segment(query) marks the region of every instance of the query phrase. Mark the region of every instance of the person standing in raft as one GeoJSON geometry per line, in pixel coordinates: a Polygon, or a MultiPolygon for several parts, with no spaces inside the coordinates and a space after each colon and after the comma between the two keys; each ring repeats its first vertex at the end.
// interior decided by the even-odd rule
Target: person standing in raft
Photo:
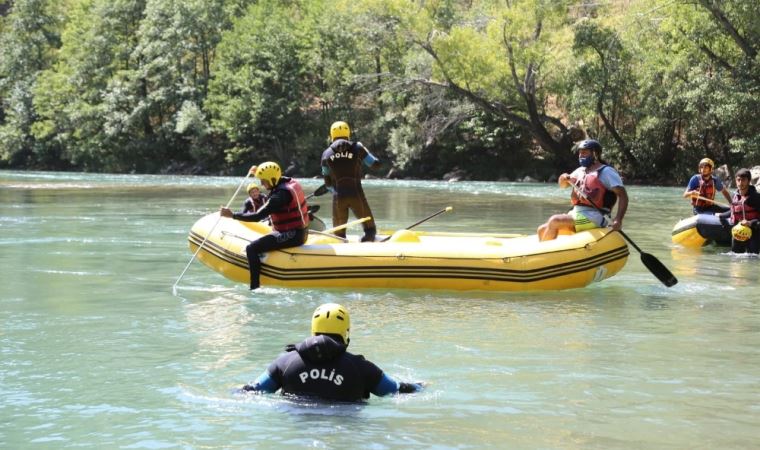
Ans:
{"type": "MultiPolygon", "coordinates": [[[[373,217],[361,185],[362,171],[362,165],[375,169],[380,168],[380,161],[360,142],[349,141],[350,129],[346,122],[339,121],[332,124],[330,131],[331,144],[323,153],[321,159],[322,174],[326,185],[333,194],[333,227],[341,226],[347,222],[349,209],[353,212],[356,218],[373,217]]],[[[361,239],[362,242],[374,242],[377,230],[373,218],[363,223],[364,235],[361,239]]],[[[345,238],[346,230],[335,231],[335,235],[345,238]]]]}
{"type": "Polygon", "coordinates": [[[258,254],[270,251],[302,245],[307,241],[309,221],[308,205],[301,185],[293,178],[282,176],[280,166],[274,162],[265,162],[257,166],[253,166],[250,170],[254,175],[270,193],[267,200],[261,208],[254,212],[246,213],[233,213],[229,208],[221,207],[220,212],[221,216],[249,222],[259,221],[269,216],[272,223],[272,232],[253,241],[245,248],[249,264],[250,276],[250,290],[257,289],[260,285],[260,278],[261,262],[258,254]]]}
{"type": "Polygon", "coordinates": [[[277,357],[253,384],[246,384],[241,390],[272,393],[278,390],[285,394],[309,397],[332,401],[356,402],[368,399],[371,393],[378,396],[400,393],[412,393],[420,391],[423,387],[422,383],[399,382],[385,374],[380,368],[360,355],[355,355],[346,351],[349,344],[350,318],[348,310],[339,304],[329,303],[317,307],[312,316],[311,327],[311,336],[298,344],[286,346],[286,352],[277,357]]]}
{"type": "Polygon", "coordinates": [[[731,200],[731,210],[716,214],[724,225],[732,227],[732,253],[760,253],[760,194],[751,183],[751,171],[745,168],[736,171],[735,180],[738,187],[731,200]]]}
{"type": "Polygon", "coordinates": [[[247,187],[248,197],[245,201],[242,210],[239,212],[242,214],[255,212],[262,207],[266,200],[266,195],[262,194],[260,186],[256,182],[250,183],[247,187]]]}
{"type": "Polygon", "coordinates": [[[570,174],[564,173],[559,177],[558,183],[561,188],[574,187],[570,197],[573,208],[566,214],[560,214],[551,216],[548,221],[538,227],[537,232],[540,241],[552,240],[556,238],[560,231],[577,232],[590,229],[610,226],[614,230],[622,229],[623,219],[627,210],[628,202],[628,196],[619,173],[601,159],[602,146],[597,140],[588,139],[580,142],[576,145],[580,167],[570,174]],[[615,217],[610,224],[605,216],[610,214],[616,201],[618,201],[617,212],[615,217]]]}
{"type": "Polygon", "coordinates": [[[692,176],[683,195],[684,198],[690,198],[694,214],[701,214],[705,213],[712,214],[725,212],[726,208],[717,205],[713,202],[716,192],[721,192],[728,202],[731,203],[731,196],[728,190],[724,185],[721,179],[713,175],[714,163],[710,158],[703,158],[699,163],[699,173],[692,176]]]}

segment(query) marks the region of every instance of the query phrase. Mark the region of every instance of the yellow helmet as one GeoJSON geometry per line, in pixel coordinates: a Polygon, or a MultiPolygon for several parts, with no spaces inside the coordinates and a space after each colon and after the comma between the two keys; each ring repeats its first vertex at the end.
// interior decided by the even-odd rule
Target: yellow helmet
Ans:
{"type": "Polygon", "coordinates": [[[700,160],[699,165],[700,169],[703,165],[708,165],[712,170],[714,167],[714,161],[709,158],[704,158],[700,160]]]}
{"type": "Polygon", "coordinates": [[[744,242],[750,239],[752,235],[752,229],[740,223],[737,223],[731,230],[733,238],[738,241],[744,242]]]}
{"type": "Polygon", "coordinates": [[[339,138],[343,138],[348,139],[350,136],[350,130],[349,125],[345,122],[341,121],[337,121],[332,124],[330,130],[330,135],[332,142],[339,138]]]}
{"type": "Polygon", "coordinates": [[[261,190],[261,188],[259,184],[254,182],[255,183],[250,183],[247,187],[246,192],[251,193],[249,192],[253,189],[256,189],[261,190]]]}
{"type": "Polygon", "coordinates": [[[331,334],[340,335],[343,339],[344,343],[348,344],[349,340],[350,322],[350,317],[347,309],[339,304],[329,303],[318,306],[314,312],[311,325],[311,329],[312,335],[323,334],[331,334]]]}
{"type": "Polygon", "coordinates": [[[276,186],[281,177],[282,173],[280,166],[275,162],[267,161],[257,166],[255,177],[270,182],[272,186],[276,186]]]}

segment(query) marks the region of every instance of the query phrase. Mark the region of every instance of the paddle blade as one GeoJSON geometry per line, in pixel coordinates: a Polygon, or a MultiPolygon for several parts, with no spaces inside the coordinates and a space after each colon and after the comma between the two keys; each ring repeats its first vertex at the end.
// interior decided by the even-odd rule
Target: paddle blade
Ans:
{"type": "Polygon", "coordinates": [[[657,258],[650,254],[642,252],[641,255],[641,261],[650,271],[653,274],[666,286],[671,287],[678,283],[678,281],[674,275],[657,258]]]}
{"type": "Polygon", "coordinates": [[[316,196],[320,196],[328,192],[328,190],[327,186],[323,184],[314,191],[313,195],[316,196]]]}

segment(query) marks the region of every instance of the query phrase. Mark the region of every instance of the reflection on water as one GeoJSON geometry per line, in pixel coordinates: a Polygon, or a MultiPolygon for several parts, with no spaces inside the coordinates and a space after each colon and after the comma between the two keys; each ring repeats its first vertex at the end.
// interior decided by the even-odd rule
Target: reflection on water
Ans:
{"type": "MultiPolygon", "coordinates": [[[[691,210],[678,188],[630,187],[631,204],[625,223],[627,233],[642,249],[660,259],[680,280],[676,286],[666,289],[642,264],[634,248],[625,269],[612,278],[579,290],[520,293],[263,288],[253,293],[194,262],[173,297],[171,287],[190,256],[186,240],[188,229],[199,216],[220,207],[234,193],[239,178],[106,175],[0,172],[0,437],[3,448],[49,447],[166,448],[342,447],[367,442],[378,448],[447,447],[542,448],[691,448],[696,441],[704,448],[751,448],[755,446],[760,350],[760,302],[756,293],[760,261],[710,246],[693,252],[670,244],[670,228],[691,210]],[[396,378],[430,383],[422,394],[372,399],[366,404],[336,406],[296,402],[283,396],[235,394],[235,389],[256,378],[285,347],[309,335],[311,311],[325,301],[345,304],[353,314],[351,352],[362,354],[396,378]]],[[[549,215],[567,210],[569,193],[549,184],[432,182],[368,180],[365,185],[380,230],[403,228],[450,204],[455,209],[420,226],[421,230],[531,233],[549,215]]],[[[329,195],[313,199],[323,212],[331,210],[329,195]]],[[[321,182],[304,180],[308,192],[321,182]]]]}
{"type": "Polygon", "coordinates": [[[188,323],[188,331],[196,336],[198,347],[193,358],[205,362],[199,368],[203,370],[211,370],[223,368],[232,362],[243,359],[247,353],[244,330],[254,318],[243,306],[247,299],[242,295],[237,294],[229,297],[222,296],[210,299],[201,303],[186,304],[186,316],[188,323]]]}

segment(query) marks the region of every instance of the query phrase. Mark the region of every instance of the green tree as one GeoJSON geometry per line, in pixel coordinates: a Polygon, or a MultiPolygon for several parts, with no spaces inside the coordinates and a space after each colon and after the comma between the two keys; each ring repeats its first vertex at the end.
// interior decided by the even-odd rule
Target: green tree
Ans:
{"type": "Polygon", "coordinates": [[[222,37],[222,32],[232,27],[232,19],[241,13],[246,2],[225,0],[148,0],[137,36],[138,41],[132,57],[139,64],[132,80],[133,86],[131,103],[133,107],[132,115],[139,118],[144,135],[149,144],[151,154],[164,164],[168,161],[195,162],[205,166],[218,166],[222,162],[208,123],[202,111],[212,73],[211,68],[215,58],[215,50],[222,37]]]}
{"type": "MultiPolygon", "coordinates": [[[[720,163],[727,163],[730,171],[734,167],[752,163],[760,157],[760,126],[755,118],[760,105],[760,85],[757,52],[760,47],[760,18],[756,11],[757,3],[750,0],[723,2],[700,0],[696,1],[680,1],[665,5],[644,3],[644,7],[658,12],[656,21],[642,24],[650,31],[643,42],[650,69],[641,71],[642,80],[650,86],[658,86],[662,91],[659,112],[651,108],[651,116],[671,120],[670,134],[666,133],[662,136],[672,142],[671,149],[677,150],[673,173],[678,180],[684,180],[694,169],[698,160],[707,155],[720,163]]],[[[661,159],[666,152],[661,152],[654,159],[661,159]]]]}
{"type": "Polygon", "coordinates": [[[17,0],[13,4],[9,15],[3,19],[2,35],[0,33],[0,94],[0,165],[7,165],[11,167],[42,166],[49,164],[56,155],[49,155],[33,136],[32,129],[37,117],[33,102],[33,90],[39,74],[54,62],[56,49],[60,46],[60,37],[59,8],[65,8],[65,4],[41,0],[17,0]]]}
{"type": "MultiPolygon", "coordinates": [[[[729,2],[721,2],[710,0],[699,0],[699,13],[685,15],[679,30],[692,49],[700,53],[700,71],[694,75],[686,93],[694,99],[689,105],[699,118],[699,128],[692,130],[698,133],[701,148],[705,153],[718,156],[726,163],[741,165],[757,161],[760,156],[760,124],[755,117],[760,109],[760,62],[757,55],[760,50],[760,15],[757,10],[757,2],[746,0],[736,0],[729,2]],[[697,23],[688,23],[692,19],[697,23]]],[[[680,12],[694,7],[685,2],[676,11],[680,12]]]]}
{"type": "MultiPolygon", "coordinates": [[[[571,64],[568,41],[571,21],[567,13],[570,1],[517,0],[508,2],[475,1],[459,6],[457,13],[459,20],[451,24],[451,2],[435,2],[427,8],[414,13],[408,33],[434,60],[434,72],[422,82],[443,87],[495,116],[507,120],[522,132],[530,135],[546,153],[542,157],[551,159],[558,168],[571,164],[570,151],[572,143],[561,111],[556,108],[556,94],[551,88],[564,83],[564,75],[571,64]]],[[[410,3],[410,10],[417,9],[410,3]]]]}
{"type": "Polygon", "coordinates": [[[69,18],[63,34],[63,43],[57,64],[42,74],[35,90],[35,103],[41,115],[35,130],[38,139],[60,144],[65,160],[81,170],[132,171],[143,171],[149,168],[136,162],[137,155],[142,156],[140,134],[133,134],[135,129],[131,106],[127,97],[136,65],[131,56],[137,41],[137,33],[145,4],[144,0],[83,0],[69,10],[69,18]]]}
{"type": "Polygon", "coordinates": [[[236,22],[233,29],[225,34],[217,49],[217,59],[213,67],[215,76],[209,85],[209,92],[204,109],[209,113],[214,130],[223,134],[230,140],[230,146],[224,150],[227,162],[240,167],[264,159],[272,159],[286,165],[298,154],[299,138],[304,128],[304,79],[304,66],[300,57],[307,49],[296,33],[308,11],[298,2],[283,4],[277,1],[265,0],[257,3],[249,8],[246,15],[236,22]]]}

